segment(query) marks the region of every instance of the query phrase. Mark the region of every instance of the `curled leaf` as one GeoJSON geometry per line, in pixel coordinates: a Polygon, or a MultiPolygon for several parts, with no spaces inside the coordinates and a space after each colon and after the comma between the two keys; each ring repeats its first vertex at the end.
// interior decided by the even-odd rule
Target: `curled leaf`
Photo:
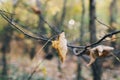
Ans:
{"type": "Polygon", "coordinates": [[[111,41],[113,42],[117,40],[117,39],[116,35],[112,35],[112,37],[107,37],[106,40],[111,41]]]}
{"type": "Polygon", "coordinates": [[[114,48],[109,46],[108,46],[101,45],[97,46],[89,50],[90,62],[86,65],[89,66],[93,63],[95,62],[96,58],[100,57],[104,57],[108,55],[113,49],[114,51],[114,48]]]}
{"type": "Polygon", "coordinates": [[[110,53],[110,51],[114,50],[114,48],[109,46],[108,46],[101,45],[97,46],[91,49],[94,51],[98,53],[99,55],[97,56],[102,57],[103,57],[110,53]]]}
{"type": "Polygon", "coordinates": [[[59,33],[58,39],[53,41],[52,42],[52,47],[55,48],[58,52],[60,58],[63,63],[65,60],[68,49],[67,46],[67,41],[65,37],[65,33],[63,31],[60,35],[59,33]]]}

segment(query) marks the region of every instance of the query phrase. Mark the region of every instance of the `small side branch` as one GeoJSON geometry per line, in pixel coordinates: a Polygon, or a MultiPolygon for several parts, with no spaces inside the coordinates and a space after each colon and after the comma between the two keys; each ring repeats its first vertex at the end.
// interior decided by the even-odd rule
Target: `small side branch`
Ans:
{"type": "MultiPolygon", "coordinates": [[[[107,34],[102,37],[102,38],[95,42],[87,46],[86,45],[82,51],[79,52],[81,53],[77,53],[77,56],[81,56],[82,55],[86,52],[89,47],[93,47],[99,44],[100,43],[106,38],[116,34],[120,33],[120,30],[116,31],[115,31],[107,34]]],[[[108,27],[109,28],[111,27],[103,23],[99,20],[96,18],[95,19],[96,21],[103,25],[108,27]]]]}

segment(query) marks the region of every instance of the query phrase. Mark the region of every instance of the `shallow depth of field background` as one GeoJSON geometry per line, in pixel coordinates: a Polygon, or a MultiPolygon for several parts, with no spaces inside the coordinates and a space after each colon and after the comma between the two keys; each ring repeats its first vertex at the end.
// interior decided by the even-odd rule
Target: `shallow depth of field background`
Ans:
{"type": "MultiPolygon", "coordinates": [[[[91,67],[86,66],[87,62],[80,57],[79,58],[73,54],[72,50],[68,50],[67,57],[64,63],[61,63],[56,51],[49,44],[45,46],[40,53],[39,52],[42,47],[44,44],[44,42],[38,41],[28,37],[22,34],[22,33],[10,26],[8,22],[6,21],[0,16],[0,80],[28,80],[29,75],[31,74],[37,64],[40,63],[39,67],[33,75],[31,80],[88,80],[93,80],[92,70],[91,67]],[[1,50],[4,44],[7,49],[6,50],[6,51],[1,50]],[[77,77],[78,72],[82,73],[81,74],[80,79],[77,77]],[[81,70],[79,71],[78,70],[78,64],[80,63],[81,70]],[[34,55],[37,53],[39,53],[39,55],[34,55]]],[[[42,35],[48,37],[52,36],[54,33],[47,24],[43,23],[41,19],[39,17],[42,15],[47,22],[52,26],[56,27],[59,30],[63,30],[69,43],[73,45],[86,45],[90,44],[89,29],[89,6],[90,0],[0,0],[0,9],[12,13],[16,14],[12,16],[18,23],[24,25],[23,27],[30,31],[35,33],[39,35],[42,35]],[[36,7],[39,9],[41,14],[37,13],[32,9],[36,7]],[[82,38],[82,42],[80,42],[81,40],[80,36],[81,34],[85,35],[82,38]],[[84,5],[84,15],[82,14],[83,10],[83,3],[84,5]],[[81,24],[85,27],[80,26],[83,19],[84,23],[81,24]],[[83,31],[83,33],[81,33],[81,28],[83,31]],[[83,18],[81,17],[84,16],[83,18]]],[[[120,30],[120,0],[96,0],[96,15],[99,20],[104,23],[113,27],[114,30],[120,30]],[[111,17],[113,17],[113,21],[110,21],[111,17]],[[110,5],[115,2],[115,5],[110,5]]],[[[101,80],[120,80],[120,63],[114,56],[110,56],[110,57],[103,58],[98,61],[102,63],[102,70],[101,80]]],[[[101,24],[96,21],[96,31],[97,39],[99,39],[106,34],[110,32],[108,27],[101,24]]],[[[114,46],[117,51],[116,50],[117,55],[116,55],[119,59],[120,57],[120,40],[119,38],[120,34],[115,35],[118,37],[116,41],[114,46]]],[[[106,42],[102,42],[101,44],[111,45],[110,41],[106,42]]],[[[5,13],[9,16],[10,18],[10,14],[5,13]]],[[[96,70],[98,69],[96,66],[96,70]]]]}

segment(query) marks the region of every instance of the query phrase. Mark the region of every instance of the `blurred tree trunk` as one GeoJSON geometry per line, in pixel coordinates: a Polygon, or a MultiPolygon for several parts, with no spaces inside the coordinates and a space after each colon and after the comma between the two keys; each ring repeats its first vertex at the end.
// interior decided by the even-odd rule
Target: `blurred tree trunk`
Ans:
{"type": "Polygon", "coordinates": [[[3,64],[2,74],[3,76],[7,76],[7,64],[6,57],[6,53],[3,53],[2,51],[2,66],[3,64]]]}
{"type": "MultiPolygon", "coordinates": [[[[40,34],[41,35],[42,34],[43,35],[44,34],[45,35],[46,33],[46,29],[44,25],[44,21],[40,18],[44,18],[45,15],[42,15],[43,12],[42,11],[41,3],[40,0],[36,0],[37,7],[39,8],[40,12],[39,16],[38,14],[39,17],[38,26],[40,34]]],[[[46,54],[47,56],[49,52],[49,49],[50,45],[48,44],[44,49],[44,50],[46,54]]],[[[46,42],[41,42],[43,44],[46,42]]],[[[44,35],[43,38],[44,37],[45,37],[44,35]]]]}
{"type": "Polygon", "coordinates": [[[8,24],[7,27],[6,25],[4,29],[5,33],[3,33],[2,42],[3,43],[2,46],[1,50],[2,54],[2,65],[3,63],[2,75],[7,77],[7,69],[8,71],[7,64],[7,60],[6,55],[9,51],[10,53],[10,42],[12,38],[13,29],[10,28],[8,24]]]}
{"type": "Polygon", "coordinates": [[[77,61],[78,59],[77,64],[77,80],[83,80],[81,74],[81,68],[80,57],[78,57],[77,61]]]}
{"type": "Polygon", "coordinates": [[[37,15],[39,16],[38,26],[39,28],[40,34],[46,34],[46,28],[45,28],[43,20],[40,18],[44,16],[41,14],[37,15]]]}
{"type": "MultiPolygon", "coordinates": [[[[112,0],[112,1],[109,8],[110,14],[110,18],[109,23],[111,27],[108,29],[108,32],[114,32],[116,29],[115,25],[116,21],[117,8],[117,6],[116,5],[118,4],[116,4],[117,0],[112,0]]],[[[116,44],[116,42],[114,41],[112,41],[111,44],[114,48],[116,44]]]]}
{"type": "Polygon", "coordinates": [[[61,18],[59,23],[58,28],[61,30],[59,31],[63,30],[63,25],[65,18],[66,12],[66,8],[67,0],[63,0],[63,6],[61,18]]]}
{"type": "MultiPolygon", "coordinates": [[[[44,28],[44,24],[42,20],[41,19],[41,13],[40,9],[41,11],[40,7],[41,9],[41,4],[39,3],[42,3],[38,0],[36,0],[36,7],[33,7],[33,10],[36,15],[37,13],[38,18],[39,16],[38,23],[38,27],[37,25],[39,33],[38,34],[40,35],[45,33],[44,29],[45,30],[44,28]]],[[[36,42],[32,42],[35,44],[31,47],[30,52],[30,59],[33,59],[35,55],[36,51],[36,44],[35,46],[36,42]]]]}
{"type": "MultiPolygon", "coordinates": [[[[41,4],[40,0],[36,0],[36,7],[33,8],[34,13],[37,14],[38,18],[39,18],[38,21],[38,27],[37,25],[38,29],[38,33],[41,37],[45,37],[40,35],[45,35],[46,33],[46,29],[44,25],[44,21],[40,18],[44,18],[44,16],[42,14],[41,4]]],[[[33,59],[35,55],[36,51],[36,45],[32,46],[30,53],[31,59],[33,59]]],[[[49,46],[46,46],[44,49],[45,53],[48,53],[49,46]]],[[[40,44],[41,45],[42,45],[46,42],[41,41],[40,44]]],[[[36,43],[35,41],[34,43],[36,43]]]]}
{"type": "MultiPolygon", "coordinates": [[[[82,5],[82,9],[81,20],[80,33],[80,45],[83,45],[83,41],[84,31],[84,26],[85,28],[84,24],[85,12],[85,5],[84,0],[81,0],[82,5]]],[[[77,80],[83,80],[81,74],[81,68],[80,57],[78,57],[77,70],[77,80]]]]}
{"type": "MultiPolygon", "coordinates": [[[[7,47],[7,45],[6,45],[6,41],[3,41],[3,44],[1,49],[1,52],[2,52],[2,65],[3,65],[2,74],[3,76],[7,76],[7,61],[6,61],[6,51],[7,51],[7,49],[10,49],[7,47]]],[[[10,45],[8,44],[8,45],[10,45]]],[[[9,43],[9,42],[8,42],[9,43]]]]}
{"type": "MultiPolygon", "coordinates": [[[[116,29],[116,24],[115,26],[116,22],[117,8],[117,0],[112,0],[109,8],[110,14],[110,18],[109,23],[111,27],[108,29],[109,34],[110,32],[114,32],[116,29]]],[[[116,50],[116,41],[112,41],[111,44],[111,46],[115,48],[116,50]]],[[[116,66],[117,64],[118,66],[119,62],[115,57],[113,61],[116,66]]],[[[118,55],[115,56],[120,57],[119,53],[118,55]]]]}
{"type": "Polygon", "coordinates": [[[42,17],[44,18],[44,16],[42,14],[41,4],[40,0],[36,0],[36,5],[39,11],[38,15],[39,19],[38,22],[38,26],[40,34],[46,34],[46,29],[44,25],[44,21],[40,18],[42,17]]]}
{"type": "MultiPolygon", "coordinates": [[[[89,9],[90,13],[89,11],[89,17],[90,17],[89,21],[89,25],[90,37],[90,43],[93,43],[97,40],[96,35],[96,28],[95,21],[96,11],[95,4],[95,0],[90,0],[89,9]]],[[[102,73],[101,68],[101,64],[96,60],[94,64],[92,64],[93,80],[101,80],[101,75],[102,73]]]]}
{"type": "MultiPolygon", "coordinates": [[[[2,42],[3,43],[2,46],[1,50],[2,54],[2,65],[3,63],[2,75],[7,77],[8,73],[7,72],[8,68],[7,67],[7,61],[6,54],[10,52],[10,43],[12,38],[13,30],[13,29],[8,26],[10,26],[8,23],[8,25],[4,27],[4,29],[5,33],[3,33],[2,42]]],[[[17,8],[18,1],[13,1],[13,8],[12,12],[14,15],[15,11],[16,6],[17,8]]],[[[13,17],[13,15],[11,15],[11,20],[13,17]]],[[[5,77],[4,76],[4,78],[5,78],[5,77]]]]}

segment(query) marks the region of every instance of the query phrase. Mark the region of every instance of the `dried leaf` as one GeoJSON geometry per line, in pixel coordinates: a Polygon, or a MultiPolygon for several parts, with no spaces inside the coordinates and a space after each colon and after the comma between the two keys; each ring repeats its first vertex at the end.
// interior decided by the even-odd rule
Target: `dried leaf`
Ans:
{"type": "Polygon", "coordinates": [[[90,50],[89,54],[90,52],[89,57],[90,55],[90,62],[86,65],[89,66],[93,63],[95,62],[96,58],[96,56],[93,50],[90,50]]]}
{"type": "Polygon", "coordinates": [[[116,41],[117,38],[116,35],[114,35],[111,37],[111,41],[114,41],[112,42],[116,41]]]}
{"type": "Polygon", "coordinates": [[[94,51],[98,52],[100,58],[101,57],[103,56],[103,57],[107,55],[108,53],[114,49],[115,48],[108,46],[101,45],[97,46],[91,49],[94,51]]]}
{"type": "Polygon", "coordinates": [[[112,35],[112,37],[107,37],[106,40],[110,41],[114,41],[112,42],[116,41],[117,38],[116,35],[112,35]]]}
{"type": "Polygon", "coordinates": [[[114,48],[109,46],[108,46],[101,45],[97,46],[89,50],[90,62],[86,65],[89,66],[93,63],[95,62],[96,58],[100,57],[104,57],[108,55],[110,52],[110,51],[114,50],[114,48]]]}
{"type": "Polygon", "coordinates": [[[38,7],[34,6],[31,7],[31,9],[35,12],[33,13],[40,14],[41,13],[40,9],[38,7]]]}
{"type": "Polygon", "coordinates": [[[52,47],[56,49],[57,50],[61,60],[63,63],[65,60],[68,49],[67,46],[67,41],[65,37],[65,33],[63,31],[59,36],[57,40],[53,41],[52,42],[52,47]]]}

